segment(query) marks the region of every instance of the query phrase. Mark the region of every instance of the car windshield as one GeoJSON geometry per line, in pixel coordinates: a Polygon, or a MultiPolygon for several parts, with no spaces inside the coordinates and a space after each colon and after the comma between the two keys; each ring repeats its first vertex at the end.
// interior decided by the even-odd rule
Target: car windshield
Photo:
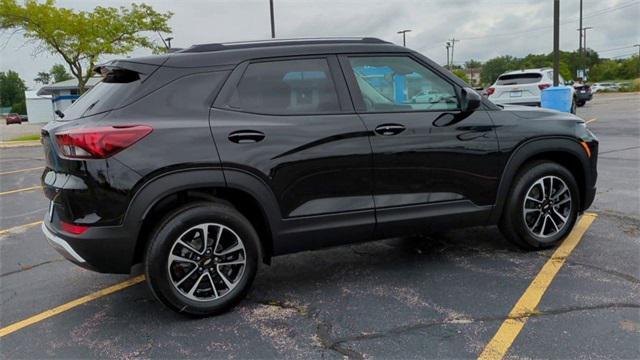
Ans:
{"type": "Polygon", "coordinates": [[[496,85],[518,85],[535,83],[539,82],[542,78],[542,74],[536,73],[521,73],[519,74],[513,74],[501,75],[496,82],[496,85]]]}

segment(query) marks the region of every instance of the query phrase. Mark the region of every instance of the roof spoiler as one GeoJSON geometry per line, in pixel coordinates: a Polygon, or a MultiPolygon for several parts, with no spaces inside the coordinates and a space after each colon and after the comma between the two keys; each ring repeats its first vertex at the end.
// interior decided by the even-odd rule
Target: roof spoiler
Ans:
{"type": "Polygon", "coordinates": [[[96,65],[93,69],[94,72],[102,77],[104,82],[127,83],[142,79],[150,75],[159,68],[166,59],[162,57],[162,61],[156,64],[145,63],[136,61],[122,60],[113,60],[102,64],[96,65]]]}

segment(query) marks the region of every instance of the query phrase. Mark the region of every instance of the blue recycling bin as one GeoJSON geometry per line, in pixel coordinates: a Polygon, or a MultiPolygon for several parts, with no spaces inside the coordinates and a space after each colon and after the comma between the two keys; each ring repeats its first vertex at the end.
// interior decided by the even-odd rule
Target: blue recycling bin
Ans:
{"type": "Polygon", "coordinates": [[[558,86],[556,87],[550,87],[542,91],[541,98],[541,107],[551,109],[557,110],[563,112],[571,112],[572,102],[573,102],[572,95],[572,91],[571,87],[565,86],[558,86]]]}

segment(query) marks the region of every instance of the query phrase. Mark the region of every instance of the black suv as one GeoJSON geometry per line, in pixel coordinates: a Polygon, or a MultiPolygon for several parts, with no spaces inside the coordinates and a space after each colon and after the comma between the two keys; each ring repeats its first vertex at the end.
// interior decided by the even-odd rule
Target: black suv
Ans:
{"type": "Polygon", "coordinates": [[[66,110],[63,119],[49,124],[41,132],[48,165],[41,180],[51,204],[42,229],[49,242],[73,263],[99,272],[129,273],[133,264],[143,263],[148,283],[156,298],[174,310],[195,315],[217,314],[236,304],[248,291],[260,262],[269,263],[273,256],[316,248],[467,226],[498,224],[507,238],[525,249],[545,249],[561,241],[572,228],[578,215],[591,205],[594,198],[598,141],[580,118],[570,114],[528,107],[500,107],[481,97],[458,78],[417,52],[372,38],[290,40],[197,45],[172,54],[107,62],[95,70],[105,78],[66,110]]]}

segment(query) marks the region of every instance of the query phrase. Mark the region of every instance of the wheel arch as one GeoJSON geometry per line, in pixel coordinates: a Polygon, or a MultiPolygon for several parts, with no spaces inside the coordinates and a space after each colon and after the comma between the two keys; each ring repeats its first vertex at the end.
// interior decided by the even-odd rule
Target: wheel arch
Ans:
{"type": "Polygon", "coordinates": [[[174,171],[155,176],[144,183],[134,195],[126,212],[124,226],[134,233],[135,248],[132,265],[138,263],[143,259],[145,248],[154,227],[169,211],[187,203],[195,201],[209,201],[226,203],[235,207],[252,223],[260,238],[263,261],[269,263],[272,255],[274,232],[279,223],[279,208],[271,190],[265,183],[251,175],[241,172],[224,172],[219,168],[199,168],[174,171]]]}
{"type": "Polygon", "coordinates": [[[548,160],[559,164],[567,168],[574,176],[579,186],[580,196],[581,202],[580,207],[580,211],[584,211],[584,201],[586,197],[588,184],[591,182],[591,177],[589,159],[578,140],[570,137],[555,137],[551,138],[539,138],[526,141],[519,145],[511,154],[504,168],[498,188],[496,202],[490,218],[490,223],[494,224],[498,223],[502,214],[505,202],[511,188],[513,180],[518,173],[528,164],[534,161],[543,160],[548,160]]]}

